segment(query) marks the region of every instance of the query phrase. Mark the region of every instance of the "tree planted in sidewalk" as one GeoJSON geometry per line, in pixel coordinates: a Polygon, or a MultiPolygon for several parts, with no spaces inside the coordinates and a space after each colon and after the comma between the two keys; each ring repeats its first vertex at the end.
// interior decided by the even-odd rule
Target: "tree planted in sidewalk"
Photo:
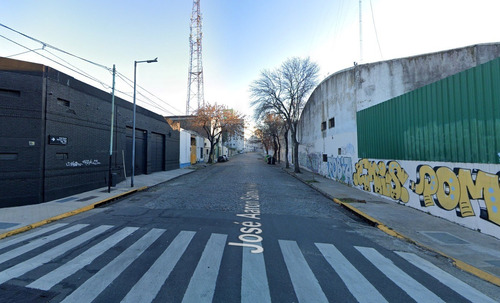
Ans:
{"type": "Polygon", "coordinates": [[[265,142],[273,147],[273,156],[280,164],[281,158],[281,144],[280,137],[282,137],[286,127],[285,122],[279,114],[272,113],[268,113],[261,121],[261,123],[258,128],[262,133],[263,143],[265,142]]]}
{"type": "Polygon", "coordinates": [[[213,163],[214,147],[219,143],[223,133],[227,133],[228,136],[243,135],[244,127],[244,116],[235,110],[229,109],[225,105],[211,104],[206,104],[195,111],[193,120],[191,120],[191,125],[200,133],[206,135],[206,137],[210,142],[209,158],[208,163],[213,163]]]}
{"type": "Polygon", "coordinates": [[[254,117],[258,120],[264,118],[266,114],[271,113],[279,114],[284,120],[287,126],[287,131],[290,131],[292,141],[294,170],[296,173],[300,173],[299,161],[298,157],[299,145],[297,137],[297,127],[301,112],[310,93],[316,86],[319,69],[318,65],[307,58],[292,58],[287,60],[278,68],[274,70],[266,70],[262,71],[260,77],[252,83],[250,89],[254,111],[254,117]]]}

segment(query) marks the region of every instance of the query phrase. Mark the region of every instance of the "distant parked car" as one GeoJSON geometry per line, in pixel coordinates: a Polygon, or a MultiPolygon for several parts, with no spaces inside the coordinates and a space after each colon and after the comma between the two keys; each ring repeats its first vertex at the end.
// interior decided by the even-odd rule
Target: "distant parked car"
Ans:
{"type": "Polygon", "coordinates": [[[227,157],[223,156],[219,156],[217,160],[219,162],[226,162],[227,161],[227,157]]]}

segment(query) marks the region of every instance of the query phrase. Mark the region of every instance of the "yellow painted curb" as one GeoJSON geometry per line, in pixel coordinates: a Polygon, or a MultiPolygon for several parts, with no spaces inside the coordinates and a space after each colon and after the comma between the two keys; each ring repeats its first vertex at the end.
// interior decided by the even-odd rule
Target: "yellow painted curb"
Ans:
{"type": "Polygon", "coordinates": [[[474,275],[482,279],[498,286],[500,286],[500,278],[479,269],[475,267],[457,259],[449,257],[453,260],[453,263],[456,267],[461,269],[474,275]]]}
{"type": "Polygon", "coordinates": [[[354,207],[335,198],[334,197],[334,202],[348,209],[370,221],[379,229],[387,234],[401,239],[411,243],[427,250],[438,254],[453,261],[454,266],[458,268],[495,285],[500,286],[500,278],[477,268],[464,262],[457,259],[449,256],[439,251],[434,249],[415,241],[410,238],[399,233],[389,228],[384,224],[354,207]]]}
{"type": "Polygon", "coordinates": [[[136,189],[131,190],[109,198],[102,200],[81,208],[61,214],[41,221],[24,226],[17,229],[6,232],[0,235],[0,240],[17,234],[22,233],[27,231],[55,221],[63,219],[92,209],[102,204],[106,203],[110,201],[130,194],[134,192],[138,192],[144,190],[148,188],[148,186],[143,186],[143,187],[136,189]]]}
{"type": "Polygon", "coordinates": [[[353,212],[366,219],[371,222],[374,226],[383,225],[381,222],[372,217],[358,209],[354,207],[335,198],[334,197],[334,202],[346,208],[347,208],[353,212]]]}

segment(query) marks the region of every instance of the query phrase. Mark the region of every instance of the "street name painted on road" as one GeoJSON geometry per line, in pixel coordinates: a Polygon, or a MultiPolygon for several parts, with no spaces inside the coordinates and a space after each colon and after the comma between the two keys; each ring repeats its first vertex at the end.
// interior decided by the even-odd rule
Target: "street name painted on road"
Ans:
{"type": "Polygon", "coordinates": [[[255,188],[251,188],[243,197],[239,198],[245,201],[244,212],[236,215],[236,216],[240,217],[255,220],[253,221],[235,222],[244,226],[239,229],[241,233],[238,238],[242,243],[233,242],[229,242],[228,245],[237,246],[247,247],[252,248],[251,253],[263,253],[263,248],[261,244],[263,239],[260,235],[262,232],[262,224],[256,220],[260,220],[260,205],[258,192],[255,188]]]}

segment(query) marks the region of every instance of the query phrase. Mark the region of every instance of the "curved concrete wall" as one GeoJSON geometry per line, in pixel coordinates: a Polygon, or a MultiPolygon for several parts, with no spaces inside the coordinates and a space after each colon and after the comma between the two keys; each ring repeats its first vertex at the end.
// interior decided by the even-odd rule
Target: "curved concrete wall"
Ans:
{"type": "MultiPolygon", "coordinates": [[[[411,57],[355,66],[332,75],[319,84],[313,92],[305,106],[299,124],[298,131],[300,166],[341,182],[363,189],[362,185],[354,179],[367,174],[366,168],[360,167],[359,163],[365,160],[371,163],[398,161],[398,159],[360,159],[358,155],[356,113],[364,109],[371,107],[450,76],[500,57],[500,43],[470,46],[463,48],[411,57]]],[[[495,175],[500,169],[500,165],[475,165],[471,163],[430,163],[410,161],[399,161],[401,166],[409,175],[398,186],[408,189],[409,197],[408,201],[402,201],[400,196],[395,199],[389,194],[385,195],[408,205],[490,234],[500,234],[500,222],[480,219],[481,207],[477,206],[474,217],[467,220],[441,208],[421,206],[419,195],[410,190],[410,182],[417,179],[418,167],[423,165],[444,166],[453,168],[478,169],[495,175]]],[[[370,191],[372,186],[364,189],[370,191]]]]}

